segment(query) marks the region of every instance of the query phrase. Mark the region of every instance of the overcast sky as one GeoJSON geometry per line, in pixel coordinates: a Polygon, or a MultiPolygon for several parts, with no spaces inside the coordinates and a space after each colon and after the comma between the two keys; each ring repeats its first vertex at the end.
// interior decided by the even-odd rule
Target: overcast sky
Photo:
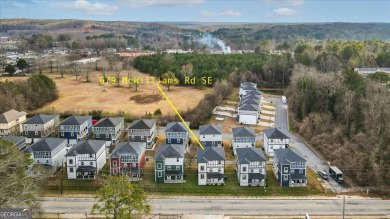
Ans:
{"type": "Polygon", "coordinates": [[[0,0],[0,18],[23,18],[46,19],[77,19],[111,21],[174,21],[179,22],[183,21],[204,22],[317,22],[390,22],[390,0],[357,0],[353,1],[345,0],[0,0]]]}

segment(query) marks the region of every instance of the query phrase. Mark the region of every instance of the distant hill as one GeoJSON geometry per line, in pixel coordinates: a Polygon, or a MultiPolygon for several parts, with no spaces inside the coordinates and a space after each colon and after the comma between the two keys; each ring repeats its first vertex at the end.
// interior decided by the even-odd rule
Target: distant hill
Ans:
{"type": "Polygon", "coordinates": [[[252,46],[262,40],[273,40],[278,43],[283,42],[294,42],[301,39],[308,39],[324,40],[329,39],[360,40],[377,39],[379,40],[390,41],[390,23],[307,23],[285,24],[255,23],[208,23],[186,22],[168,22],[160,23],[112,21],[114,22],[79,20],[45,20],[23,19],[2,19],[0,25],[0,36],[18,37],[20,35],[30,35],[43,32],[52,34],[67,33],[71,33],[83,37],[89,35],[93,35],[109,33],[131,35],[138,38],[143,45],[150,45],[157,48],[164,44],[168,47],[180,47],[182,42],[186,40],[193,40],[203,32],[207,31],[222,39],[237,49],[244,44],[252,46]]]}

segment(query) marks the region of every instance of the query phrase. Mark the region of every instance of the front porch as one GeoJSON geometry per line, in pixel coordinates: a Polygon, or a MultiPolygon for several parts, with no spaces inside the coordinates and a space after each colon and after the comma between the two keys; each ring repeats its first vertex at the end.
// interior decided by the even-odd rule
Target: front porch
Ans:
{"type": "Polygon", "coordinates": [[[212,172],[211,173],[207,173],[207,177],[206,184],[209,185],[223,185],[225,184],[225,180],[226,176],[224,174],[217,172],[216,173],[212,172]]]}
{"type": "Polygon", "coordinates": [[[183,178],[183,174],[180,170],[174,171],[176,170],[172,170],[168,171],[168,170],[165,172],[164,183],[182,183],[184,182],[183,178]]]}
{"type": "Polygon", "coordinates": [[[79,179],[96,179],[97,173],[97,168],[92,166],[79,166],[76,171],[76,178],[79,179]]]}

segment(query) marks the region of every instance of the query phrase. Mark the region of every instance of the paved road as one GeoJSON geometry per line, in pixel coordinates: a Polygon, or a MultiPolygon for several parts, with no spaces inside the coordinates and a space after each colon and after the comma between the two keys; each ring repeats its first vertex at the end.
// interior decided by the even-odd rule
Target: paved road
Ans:
{"type": "MultiPolygon", "coordinates": [[[[213,214],[238,214],[275,215],[293,215],[309,213],[312,215],[318,214],[329,215],[341,215],[343,202],[342,198],[314,199],[250,199],[239,199],[235,198],[217,199],[190,197],[169,197],[167,198],[158,198],[150,200],[153,214],[163,213],[194,214],[202,214],[206,215],[213,214]]],[[[77,198],[55,197],[44,197],[40,199],[43,210],[47,213],[62,213],[73,214],[78,213],[83,214],[89,212],[94,202],[94,198],[77,198]]],[[[375,214],[390,215],[390,200],[369,199],[355,198],[346,198],[345,213],[349,215],[366,215],[375,214]]]]}
{"type": "MultiPolygon", "coordinates": [[[[326,162],[317,154],[304,142],[298,137],[292,134],[288,130],[288,109],[286,104],[283,104],[281,98],[267,98],[266,100],[274,103],[276,107],[275,118],[275,127],[280,128],[285,131],[289,135],[290,139],[290,145],[295,148],[304,156],[307,161],[307,165],[315,170],[322,170],[328,173],[328,166],[326,162]]],[[[349,188],[347,184],[341,185],[335,181],[331,177],[327,183],[331,187],[333,191],[337,193],[346,191],[349,188]]]]}

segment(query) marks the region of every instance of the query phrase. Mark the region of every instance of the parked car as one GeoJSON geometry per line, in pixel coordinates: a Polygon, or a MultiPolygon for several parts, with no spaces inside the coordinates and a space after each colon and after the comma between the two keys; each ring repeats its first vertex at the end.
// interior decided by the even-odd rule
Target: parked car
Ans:
{"type": "Polygon", "coordinates": [[[328,180],[328,175],[325,171],[319,170],[317,172],[321,177],[322,178],[326,180],[328,180]]]}

